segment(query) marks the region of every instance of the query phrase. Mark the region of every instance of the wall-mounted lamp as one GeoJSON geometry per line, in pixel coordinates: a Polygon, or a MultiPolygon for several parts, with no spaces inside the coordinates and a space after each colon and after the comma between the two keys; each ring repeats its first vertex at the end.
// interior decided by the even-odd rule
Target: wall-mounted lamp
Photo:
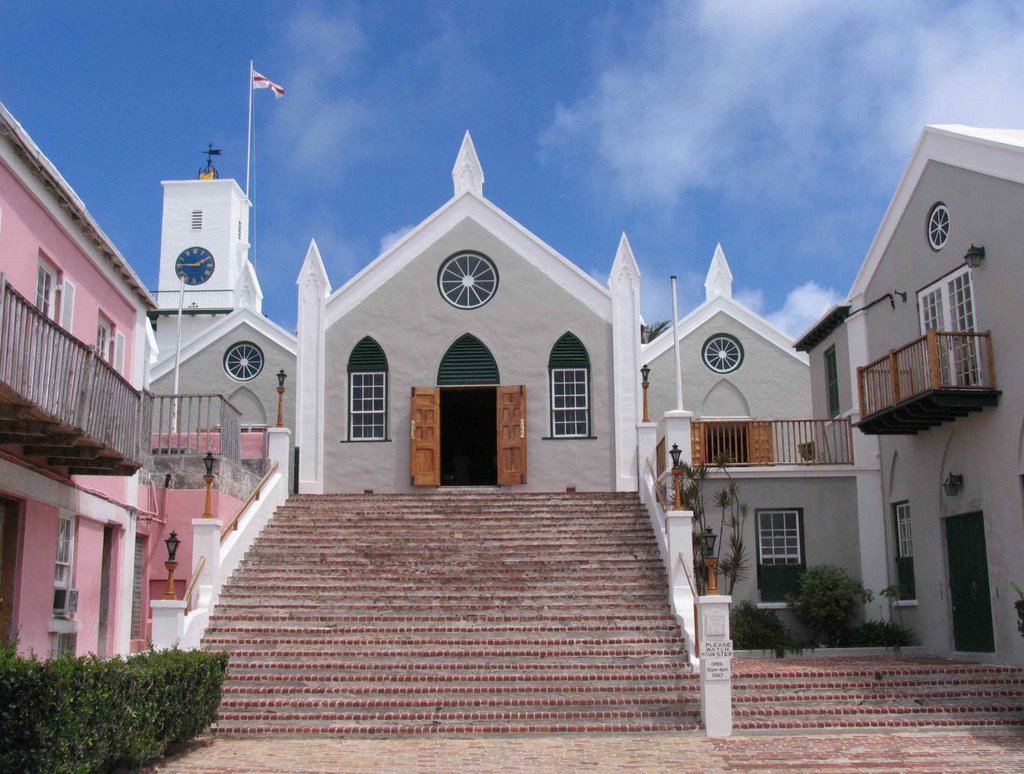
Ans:
{"type": "Polygon", "coordinates": [[[946,495],[952,497],[960,493],[963,487],[963,474],[957,474],[949,473],[947,477],[942,484],[943,489],[946,495]]]}
{"type": "Polygon", "coordinates": [[[985,258],[985,248],[982,246],[976,246],[972,243],[964,257],[964,260],[967,266],[973,269],[979,268],[985,258]]]}

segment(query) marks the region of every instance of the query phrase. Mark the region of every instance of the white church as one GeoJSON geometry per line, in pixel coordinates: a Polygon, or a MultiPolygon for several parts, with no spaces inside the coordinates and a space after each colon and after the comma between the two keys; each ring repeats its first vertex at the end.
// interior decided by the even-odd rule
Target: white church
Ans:
{"type": "MultiPolygon", "coordinates": [[[[151,369],[154,392],[223,394],[240,410],[246,427],[273,424],[277,371],[288,374],[284,422],[293,429],[292,489],[300,493],[395,493],[466,487],[501,487],[510,492],[637,491],[649,466],[664,475],[668,449],[643,449],[644,401],[642,366],[649,369],[646,403],[651,427],[667,412],[683,412],[693,423],[682,459],[707,464],[728,457],[752,513],[763,511],[765,545],[776,522],[794,538],[789,556],[771,558],[736,589],[739,596],[761,601],[782,600],[808,564],[837,563],[858,577],[871,568],[872,551],[857,523],[872,472],[854,465],[849,421],[812,422],[809,365],[790,337],[732,296],[733,275],[721,245],[710,259],[703,303],[651,343],[641,344],[640,270],[625,233],[610,258],[609,282],[604,286],[485,197],[483,168],[467,131],[452,170],[452,197],[340,287],[334,289],[314,240],[299,271],[297,332],[291,333],[261,313],[262,290],[248,255],[248,215],[244,193],[233,180],[165,181],[156,333],[160,355],[151,369]],[[182,252],[195,247],[209,254],[215,270],[181,297],[175,265],[182,252]],[[177,391],[174,386],[178,301],[183,304],[177,391]],[[684,405],[679,407],[675,363],[677,348],[684,405]]],[[[749,546],[761,545],[757,515],[747,525],[749,546]]]]}

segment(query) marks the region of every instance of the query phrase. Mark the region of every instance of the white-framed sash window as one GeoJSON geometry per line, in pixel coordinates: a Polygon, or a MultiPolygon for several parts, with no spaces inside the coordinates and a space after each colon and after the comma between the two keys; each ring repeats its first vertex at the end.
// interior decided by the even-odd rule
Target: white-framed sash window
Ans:
{"type": "Polygon", "coordinates": [[[56,556],[54,576],[54,586],[53,609],[55,613],[62,614],[66,612],[69,594],[72,587],[74,548],[74,519],[70,515],[59,515],[58,524],[56,556]]]}
{"type": "Polygon", "coordinates": [[[552,432],[553,437],[587,437],[589,433],[589,395],[588,368],[556,368],[551,370],[552,432]]]}

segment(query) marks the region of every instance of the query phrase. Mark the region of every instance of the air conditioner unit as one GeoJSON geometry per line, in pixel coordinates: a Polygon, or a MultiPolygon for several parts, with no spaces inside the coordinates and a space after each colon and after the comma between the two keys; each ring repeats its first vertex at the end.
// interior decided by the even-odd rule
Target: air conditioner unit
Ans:
{"type": "Polygon", "coordinates": [[[79,590],[74,588],[68,589],[61,589],[59,588],[55,590],[54,599],[54,612],[56,616],[67,618],[72,616],[78,611],[79,590]]]}

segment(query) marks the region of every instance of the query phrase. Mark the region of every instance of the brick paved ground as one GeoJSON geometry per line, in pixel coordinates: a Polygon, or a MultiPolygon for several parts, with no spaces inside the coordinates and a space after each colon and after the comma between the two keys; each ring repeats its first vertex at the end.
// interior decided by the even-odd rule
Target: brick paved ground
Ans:
{"type": "Polygon", "coordinates": [[[698,735],[672,734],[619,735],[615,734],[358,739],[280,738],[207,740],[200,747],[156,767],[158,772],[375,772],[603,772],[620,771],[655,772],[796,771],[829,774],[833,772],[993,772],[1019,774],[1024,770],[1024,733],[1020,729],[970,732],[916,732],[887,734],[759,735],[712,741],[698,735]]]}

